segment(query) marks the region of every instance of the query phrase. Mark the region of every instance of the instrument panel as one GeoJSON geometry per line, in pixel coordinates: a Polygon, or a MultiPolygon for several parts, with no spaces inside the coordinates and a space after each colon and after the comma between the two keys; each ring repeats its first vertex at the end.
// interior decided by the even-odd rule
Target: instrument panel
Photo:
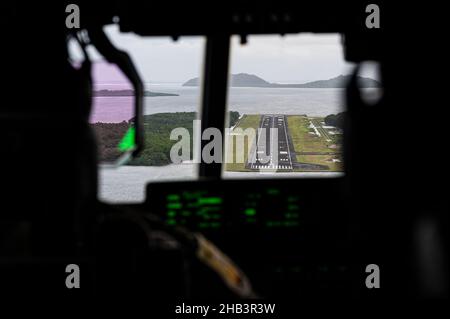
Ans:
{"type": "Polygon", "coordinates": [[[343,208],[342,203],[344,183],[342,178],[323,179],[213,180],[148,184],[146,206],[155,214],[161,217],[167,225],[184,227],[192,231],[201,232],[228,255],[248,274],[258,290],[269,296],[274,292],[282,290],[287,294],[301,294],[301,290],[307,288],[309,294],[329,292],[346,287],[350,265],[348,257],[348,216],[342,216],[343,208]]]}

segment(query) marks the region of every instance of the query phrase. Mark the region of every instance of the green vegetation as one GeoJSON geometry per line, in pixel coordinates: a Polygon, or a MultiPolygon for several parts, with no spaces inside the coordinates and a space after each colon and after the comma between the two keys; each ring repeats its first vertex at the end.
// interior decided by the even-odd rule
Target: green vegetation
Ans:
{"type": "MultiPolygon", "coordinates": [[[[336,118],[342,118],[341,114],[324,117],[308,117],[304,115],[291,115],[287,116],[288,129],[298,164],[317,164],[325,166],[327,171],[342,171],[342,136],[336,118]]],[[[196,112],[181,112],[179,113],[161,113],[144,116],[145,146],[140,155],[130,161],[129,165],[158,166],[170,164],[170,150],[177,141],[170,140],[170,134],[173,129],[179,127],[186,128],[190,133],[192,150],[193,121],[198,118],[196,112]]],[[[226,157],[225,170],[230,171],[251,171],[245,167],[252,142],[249,138],[245,138],[243,151],[244,161],[237,164],[237,138],[241,138],[240,134],[248,128],[254,129],[256,134],[260,124],[261,115],[247,114],[239,118],[239,112],[229,112],[229,126],[234,128],[226,138],[226,157]]],[[[120,123],[98,123],[92,124],[98,140],[100,161],[115,161],[122,154],[119,148],[124,142],[127,146],[130,142],[125,138],[131,127],[129,121],[120,123]]],[[[308,169],[294,165],[294,171],[304,171],[308,169]]],[[[320,170],[314,168],[310,170],[320,170]]]]}
{"type": "Polygon", "coordinates": [[[232,112],[229,112],[229,127],[231,127],[235,125],[238,121],[240,116],[239,112],[234,111],[230,111],[232,112]]]}
{"type": "Polygon", "coordinates": [[[96,136],[99,162],[112,162],[119,158],[122,153],[118,146],[119,146],[123,138],[126,134],[130,127],[130,123],[124,121],[120,123],[96,123],[91,125],[96,136]]]}
{"type": "Polygon", "coordinates": [[[335,114],[331,114],[325,117],[324,120],[325,124],[329,126],[334,126],[342,129],[344,125],[344,122],[345,112],[340,112],[342,113],[335,114]]]}
{"type": "MultiPolygon", "coordinates": [[[[129,89],[121,90],[114,90],[102,89],[104,90],[93,91],[93,96],[100,97],[105,97],[132,96],[136,95],[134,91],[129,89]]],[[[147,97],[174,96],[179,96],[178,94],[168,93],[152,92],[147,90],[143,92],[143,95],[147,97]]]]}
{"type": "Polygon", "coordinates": [[[321,153],[330,151],[325,140],[312,134],[315,131],[309,127],[312,119],[305,116],[288,116],[288,126],[292,141],[296,152],[321,152],[321,153]]]}
{"type": "MultiPolygon", "coordinates": [[[[147,115],[144,116],[144,124],[145,146],[140,155],[130,161],[128,165],[147,166],[159,166],[171,164],[170,155],[170,149],[178,141],[174,140],[170,140],[170,134],[172,130],[178,127],[186,128],[189,132],[191,137],[191,149],[192,151],[193,121],[198,118],[196,112],[180,112],[176,113],[162,113],[147,115]]],[[[131,123],[125,121],[121,123],[99,123],[91,124],[97,136],[99,158],[100,162],[113,162],[121,155],[120,144],[130,127],[131,123]]],[[[230,126],[235,125],[239,118],[239,113],[232,110],[229,114],[230,126]]]]}
{"type": "Polygon", "coordinates": [[[140,154],[129,162],[128,165],[145,166],[159,166],[166,165],[171,163],[170,156],[170,149],[178,141],[174,140],[170,140],[170,134],[173,129],[179,127],[185,128],[189,131],[191,138],[191,150],[192,148],[193,122],[197,117],[197,113],[193,112],[179,112],[175,113],[162,113],[147,115],[144,116],[144,130],[145,146],[140,154]]]}

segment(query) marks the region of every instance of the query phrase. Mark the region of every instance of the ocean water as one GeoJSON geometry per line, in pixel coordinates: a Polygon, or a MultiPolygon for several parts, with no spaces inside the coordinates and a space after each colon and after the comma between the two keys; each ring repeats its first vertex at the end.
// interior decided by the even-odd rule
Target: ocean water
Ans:
{"type": "MultiPolygon", "coordinates": [[[[269,88],[233,88],[229,89],[228,103],[229,109],[244,114],[305,114],[311,116],[325,116],[332,113],[337,113],[345,110],[343,95],[344,89],[291,89],[269,88]]],[[[181,164],[160,167],[128,166],[113,169],[109,168],[100,168],[99,185],[100,198],[109,202],[137,202],[144,200],[145,187],[148,182],[170,180],[183,180],[196,179],[197,169],[194,164],[181,164]]],[[[145,97],[145,114],[151,114],[165,112],[177,112],[198,111],[201,99],[201,89],[192,87],[183,87],[179,84],[171,83],[165,84],[146,84],[146,89],[155,92],[180,94],[179,96],[167,97],[145,97]]],[[[130,119],[133,115],[133,97],[95,97],[91,118],[91,122],[119,122],[130,119]]],[[[258,173],[240,173],[226,172],[224,176],[228,178],[247,177],[251,178],[317,176],[321,177],[336,176],[335,173],[280,173],[275,173],[271,175],[258,173]]],[[[105,84],[99,89],[117,89],[128,88],[114,84],[105,84]]]]}
{"type": "MultiPolygon", "coordinates": [[[[343,89],[319,89],[271,88],[231,88],[229,92],[228,101],[229,110],[237,111],[243,114],[273,113],[286,114],[306,114],[310,116],[324,116],[344,110],[343,89]]],[[[201,89],[194,87],[184,87],[179,84],[147,84],[146,89],[154,92],[171,93],[179,94],[179,96],[155,97],[144,97],[145,103],[144,114],[150,114],[166,112],[181,112],[198,111],[201,99],[201,89]]],[[[95,97],[90,122],[119,122],[130,119],[133,115],[133,97],[95,97]]],[[[98,89],[121,89],[125,87],[116,85],[101,85],[98,89]]]]}

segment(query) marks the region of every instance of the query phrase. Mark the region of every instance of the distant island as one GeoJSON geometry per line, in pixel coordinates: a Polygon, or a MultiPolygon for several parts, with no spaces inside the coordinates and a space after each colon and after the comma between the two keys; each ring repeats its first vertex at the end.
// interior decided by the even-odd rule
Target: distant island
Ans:
{"type": "MultiPolygon", "coordinates": [[[[102,90],[94,91],[92,96],[101,97],[119,97],[130,96],[134,96],[134,91],[129,89],[117,90],[110,90],[104,89],[102,90]]],[[[148,97],[169,96],[179,96],[178,94],[166,93],[153,92],[149,91],[145,91],[143,95],[148,97]]]]}
{"type": "MultiPolygon", "coordinates": [[[[231,87],[248,87],[271,88],[345,88],[352,75],[342,75],[326,80],[322,80],[304,83],[302,84],[286,84],[270,83],[255,75],[243,73],[231,74],[231,87]]],[[[358,82],[360,87],[365,88],[381,88],[381,83],[370,78],[360,77],[358,75],[358,82]]],[[[183,86],[199,86],[199,78],[193,78],[184,83],[183,86]]]]}

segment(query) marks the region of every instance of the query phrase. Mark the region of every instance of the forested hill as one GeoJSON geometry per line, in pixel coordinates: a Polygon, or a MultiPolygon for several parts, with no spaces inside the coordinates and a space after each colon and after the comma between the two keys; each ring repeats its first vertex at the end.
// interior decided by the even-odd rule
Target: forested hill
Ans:
{"type": "MultiPolygon", "coordinates": [[[[104,90],[93,91],[93,96],[98,97],[117,97],[130,96],[134,96],[134,91],[129,89],[116,90],[112,90],[102,89],[104,90]]],[[[168,93],[153,92],[149,91],[144,91],[144,96],[148,97],[169,96],[179,96],[178,94],[168,93]]]]}
{"type": "MultiPolygon", "coordinates": [[[[145,146],[140,155],[132,160],[128,165],[153,166],[159,166],[171,164],[170,153],[170,148],[178,141],[170,140],[170,135],[172,130],[179,127],[186,128],[190,133],[192,146],[193,126],[193,121],[199,117],[196,112],[179,112],[175,113],[159,113],[144,116],[144,122],[145,146]]],[[[101,162],[109,162],[113,161],[119,157],[120,153],[118,145],[130,126],[132,122],[125,122],[119,123],[95,123],[91,125],[96,134],[99,153],[98,155],[101,162]]],[[[236,124],[240,116],[238,112],[232,111],[228,114],[230,120],[229,127],[236,124]]]]}

